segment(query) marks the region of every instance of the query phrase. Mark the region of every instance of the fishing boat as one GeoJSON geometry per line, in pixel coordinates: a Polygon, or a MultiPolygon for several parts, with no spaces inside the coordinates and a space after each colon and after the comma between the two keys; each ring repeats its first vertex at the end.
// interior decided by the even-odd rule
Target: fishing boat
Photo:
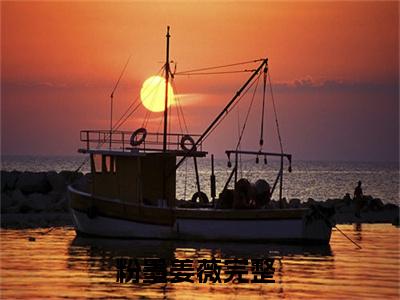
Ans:
{"type": "Polygon", "coordinates": [[[249,77],[207,127],[202,134],[174,133],[168,131],[169,81],[178,74],[171,71],[169,52],[170,35],[168,26],[166,38],[166,60],[163,67],[165,84],[165,104],[163,114],[163,132],[150,132],[144,127],[131,131],[119,130],[119,126],[112,123],[112,102],[113,94],[111,94],[111,124],[109,130],[81,130],[80,139],[84,146],[77,151],[87,155],[91,167],[90,180],[84,184],[73,184],[68,187],[72,217],[78,234],[117,238],[169,239],[197,241],[236,241],[316,243],[329,244],[333,222],[332,215],[324,211],[322,207],[298,208],[284,208],[282,201],[283,174],[286,169],[291,172],[292,155],[284,152],[282,146],[280,152],[271,152],[263,150],[263,128],[265,93],[268,76],[268,58],[251,61],[257,64],[256,68],[244,71],[251,73],[249,77]],[[201,188],[197,159],[205,159],[209,153],[203,149],[203,142],[238,102],[262,77],[264,85],[260,147],[256,150],[243,150],[241,143],[244,126],[241,132],[238,144],[226,152],[230,174],[222,190],[217,195],[214,168],[214,156],[211,154],[210,189],[209,197],[201,188]],[[278,160],[280,166],[274,181],[271,185],[262,178],[253,183],[244,178],[239,178],[239,165],[241,156],[254,157],[258,163],[260,157],[268,167],[267,160],[272,157],[278,160]],[[187,159],[193,159],[197,190],[189,201],[176,200],[177,171],[187,159]],[[277,193],[280,207],[272,207],[271,200],[277,193]]]}

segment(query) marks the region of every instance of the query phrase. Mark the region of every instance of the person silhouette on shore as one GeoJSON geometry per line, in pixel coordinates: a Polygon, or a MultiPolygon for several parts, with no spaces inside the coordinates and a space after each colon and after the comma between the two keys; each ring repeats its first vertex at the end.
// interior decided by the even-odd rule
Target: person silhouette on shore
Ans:
{"type": "Polygon", "coordinates": [[[358,184],[354,191],[354,198],[353,198],[355,205],[355,216],[359,218],[361,217],[360,214],[363,204],[363,195],[362,186],[361,188],[362,182],[358,180],[358,184]]]}

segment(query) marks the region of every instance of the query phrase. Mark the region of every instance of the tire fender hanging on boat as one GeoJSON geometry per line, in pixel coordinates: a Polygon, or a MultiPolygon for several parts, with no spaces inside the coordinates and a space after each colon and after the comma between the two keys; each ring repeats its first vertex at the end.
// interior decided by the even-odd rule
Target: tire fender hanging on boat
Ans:
{"type": "Polygon", "coordinates": [[[145,128],[141,127],[142,128],[139,128],[132,133],[130,140],[130,144],[133,146],[138,146],[144,142],[146,138],[147,134],[147,130],[145,128]],[[140,137],[138,140],[137,137],[140,136],[140,137]]]}
{"type": "Polygon", "coordinates": [[[194,193],[191,199],[191,201],[195,203],[196,201],[197,203],[197,199],[199,199],[199,203],[204,204],[210,203],[209,202],[209,200],[206,194],[205,193],[200,191],[201,192],[198,192],[194,193]]]}
{"type": "Polygon", "coordinates": [[[183,135],[182,139],[181,137],[180,145],[183,150],[186,151],[197,150],[192,148],[195,148],[195,142],[193,138],[189,135],[185,134],[187,135],[183,135]],[[188,142],[190,143],[190,147],[188,149],[188,145],[185,143],[188,142]]]}

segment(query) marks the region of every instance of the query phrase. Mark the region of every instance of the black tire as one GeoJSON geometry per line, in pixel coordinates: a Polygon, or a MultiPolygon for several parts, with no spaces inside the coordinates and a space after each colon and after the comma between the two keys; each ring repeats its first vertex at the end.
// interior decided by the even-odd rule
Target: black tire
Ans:
{"type": "Polygon", "coordinates": [[[182,149],[182,150],[187,151],[195,150],[195,142],[193,138],[189,135],[183,135],[182,139],[181,137],[180,145],[182,149]],[[186,144],[187,141],[190,142],[191,146],[189,149],[186,144]]]}
{"type": "Polygon", "coordinates": [[[134,146],[138,146],[141,144],[145,141],[147,135],[147,131],[146,129],[142,127],[134,131],[131,136],[130,141],[131,146],[136,147],[134,146]],[[137,140],[136,141],[136,137],[139,135],[141,135],[141,138],[137,140]]]}
{"type": "Polygon", "coordinates": [[[205,193],[200,191],[201,192],[197,192],[193,194],[191,201],[195,203],[195,201],[196,203],[198,198],[200,204],[208,204],[209,202],[209,200],[206,194],[205,193]]]}

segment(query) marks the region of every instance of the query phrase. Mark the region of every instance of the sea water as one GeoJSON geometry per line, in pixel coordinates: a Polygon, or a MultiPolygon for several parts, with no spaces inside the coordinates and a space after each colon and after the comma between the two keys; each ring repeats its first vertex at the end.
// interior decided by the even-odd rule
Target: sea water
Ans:
{"type": "MultiPolygon", "coordinates": [[[[346,193],[353,194],[357,181],[362,180],[364,194],[379,198],[385,203],[393,203],[400,204],[399,193],[399,163],[381,162],[333,162],[299,161],[294,160],[292,166],[292,172],[288,173],[288,164],[285,160],[284,171],[283,197],[288,199],[297,198],[304,202],[309,198],[319,201],[331,198],[342,198],[346,193]]],[[[64,170],[75,170],[85,162],[80,171],[89,172],[89,164],[85,156],[3,156],[1,170],[37,171],[47,171],[54,170],[58,172],[64,170]]],[[[243,160],[239,168],[239,178],[246,178],[253,182],[259,179],[266,179],[272,186],[275,181],[280,165],[278,161],[268,161],[266,165],[262,156],[258,164],[253,160],[243,160]]],[[[177,171],[177,186],[176,195],[178,199],[190,199],[197,189],[194,168],[193,159],[188,159],[177,171]]],[[[198,159],[201,190],[210,196],[210,186],[211,164],[209,157],[204,159],[198,159]]],[[[215,173],[217,180],[217,193],[222,190],[232,170],[227,165],[227,159],[217,159],[215,163],[215,173]]]]}
{"type": "MultiPolygon", "coordinates": [[[[124,240],[78,237],[72,227],[62,227],[42,229],[1,229],[0,288],[1,299],[182,299],[264,299],[268,298],[293,299],[313,298],[318,299],[396,299],[400,298],[399,269],[400,265],[399,228],[389,224],[354,224],[337,226],[362,249],[357,247],[334,228],[329,246],[311,246],[258,243],[205,243],[153,240],[124,240]],[[251,259],[272,258],[274,271],[271,277],[272,283],[239,283],[231,282],[201,283],[193,276],[194,283],[117,283],[117,262],[119,258],[134,259],[157,258],[166,260],[168,269],[173,259],[189,259],[198,265],[204,259],[218,259],[223,264],[226,259],[245,259],[249,262],[247,278],[252,279],[251,259]]],[[[293,173],[285,172],[283,195],[288,198],[298,198],[305,200],[310,197],[319,200],[341,197],[346,193],[352,193],[358,180],[363,182],[364,193],[388,202],[399,203],[398,185],[399,181],[398,165],[388,163],[305,162],[293,162],[293,173]]],[[[36,171],[63,170],[75,170],[82,162],[82,157],[20,157],[2,157],[2,170],[36,171]]],[[[280,163],[272,161],[265,165],[262,160],[258,165],[253,161],[244,161],[238,175],[253,181],[262,177],[272,184],[280,163]]],[[[193,162],[189,161],[187,165],[183,164],[177,174],[177,198],[189,198],[196,189],[193,162]]],[[[222,188],[231,171],[226,160],[217,160],[215,170],[218,191],[222,188]]],[[[209,194],[210,160],[201,160],[199,164],[201,188],[209,194]]],[[[222,270],[220,278],[224,279],[228,276],[222,270]]],[[[83,172],[88,172],[87,163],[83,168],[83,172]]]]}
{"type": "Polygon", "coordinates": [[[362,248],[359,249],[334,228],[330,244],[325,246],[310,246],[274,244],[224,243],[202,243],[155,240],[124,240],[77,237],[73,228],[68,227],[51,229],[1,230],[1,288],[0,299],[208,299],[316,299],[396,299],[400,298],[399,269],[400,265],[399,242],[399,228],[388,224],[355,224],[353,225],[339,225],[340,229],[362,248]],[[274,271],[269,279],[275,281],[270,283],[249,283],[223,282],[227,276],[224,269],[220,272],[221,282],[199,283],[196,275],[192,277],[194,282],[145,284],[140,279],[138,283],[117,283],[117,260],[121,258],[132,259],[156,258],[165,259],[167,267],[172,259],[188,259],[198,263],[205,259],[215,258],[223,263],[226,259],[248,259],[250,267],[244,278],[252,279],[251,259],[272,258],[274,271]]]}

